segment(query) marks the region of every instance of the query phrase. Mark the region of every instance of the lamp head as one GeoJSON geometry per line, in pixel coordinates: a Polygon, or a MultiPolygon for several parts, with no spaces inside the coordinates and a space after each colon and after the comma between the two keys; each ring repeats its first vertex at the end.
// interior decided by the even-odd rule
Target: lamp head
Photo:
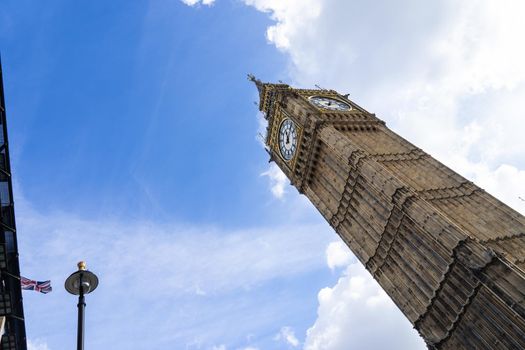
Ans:
{"type": "Polygon", "coordinates": [[[83,294],[89,294],[97,288],[98,284],[98,278],[95,274],[91,272],[86,269],[86,264],[84,261],[80,261],[77,265],[79,270],[75,272],[68,277],[65,282],[65,289],[70,293],[76,295],[80,295],[81,289],[82,289],[83,294]]]}

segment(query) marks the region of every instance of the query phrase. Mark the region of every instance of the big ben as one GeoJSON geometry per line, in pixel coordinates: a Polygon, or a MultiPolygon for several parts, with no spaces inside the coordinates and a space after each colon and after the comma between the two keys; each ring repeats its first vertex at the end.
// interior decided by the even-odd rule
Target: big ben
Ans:
{"type": "Polygon", "coordinates": [[[336,91],[319,89],[295,89],[285,84],[265,84],[250,75],[259,92],[259,107],[268,122],[266,145],[271,158],[289,178],[292,185],[309,199],[418,331],[430,349],[525,349],[525,218],[512,209],[389,129],[382,120],[336,91]]]}

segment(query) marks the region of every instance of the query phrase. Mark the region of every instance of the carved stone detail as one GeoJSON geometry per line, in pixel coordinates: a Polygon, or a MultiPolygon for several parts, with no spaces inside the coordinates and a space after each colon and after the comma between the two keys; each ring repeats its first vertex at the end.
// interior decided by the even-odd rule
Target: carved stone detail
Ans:
{"type": "Polygon", "coordinates": [[[292,169],[282,162],[277,163],[290,178],[293,185],[307,196],[416,328],[431,349],[458,349],[525,348],[525,218],[387,128],[385,123],[350,100],[353,110],[335,112],[319,109],[311,105],[307,98],[312,95],[330,96],[341,99],[348,98],[332,90],[314,90],[294,89],[284,84],[258,84],[262,111],[266,113],[268,128],[267,145],[273,148],[281,113],[288,113],[303,131],[292,169]]]}

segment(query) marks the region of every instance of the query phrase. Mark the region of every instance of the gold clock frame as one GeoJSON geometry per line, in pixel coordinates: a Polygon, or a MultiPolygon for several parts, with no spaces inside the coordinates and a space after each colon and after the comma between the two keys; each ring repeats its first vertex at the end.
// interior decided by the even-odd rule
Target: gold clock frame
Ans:
{"type": "Polygon", "coordinates": [[[270,140],[270,144],[271,148],[275,150],[279,157],[290,170],[294,169],[297,158],[302,142],[303,127],[297,122],[296,118],[295,118],[280,108],[275,111],[274,118],[274,122],[272,128],[272,136],[270,140]],[[297,133],[297,143],[296,150],[293,155],[291,159],[287,160],[283,157],[280,151],[279,146],[279,142],[278,138],[279,132],[280,127],[286,119],[290,119],[295,125],[297,133]]]}

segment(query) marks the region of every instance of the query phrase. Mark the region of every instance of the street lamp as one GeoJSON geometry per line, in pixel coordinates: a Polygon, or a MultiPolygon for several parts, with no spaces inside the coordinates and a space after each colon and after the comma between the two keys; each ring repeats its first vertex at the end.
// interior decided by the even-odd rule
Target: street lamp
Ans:
{"type": "Polygon", "coordinates": [[[84,350],[84,310],[86,305],[84,295],[88,294],[96,289],[98,285],[98,277],[93,273],[87,270],[86,269],[86,263],[82,261],[77,264],[78,270],[68,277],[65,282],[65,288],[70,294],[79,295],[78,308],[78,318],[77,341],[77,350],[84,350]]]}

